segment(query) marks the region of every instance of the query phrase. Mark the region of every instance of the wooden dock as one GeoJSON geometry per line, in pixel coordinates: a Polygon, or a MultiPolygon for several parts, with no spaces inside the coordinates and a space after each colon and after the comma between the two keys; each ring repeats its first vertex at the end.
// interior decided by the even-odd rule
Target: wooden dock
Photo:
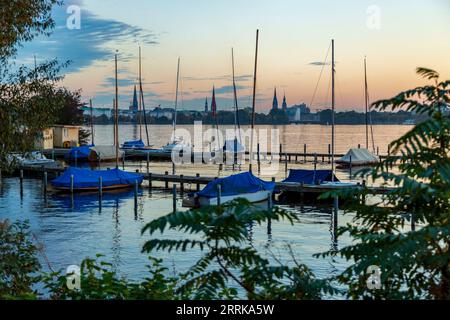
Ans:
{"type": "MultiPolygon", "coordinates": [[[[175,184],[179,185],[179,191],[183,193],[186,190],[199,191],[201,186],[205,185],[219,177],[206,177],[196,173],[196,176],[174,175],[165,172],[164,174],[145,172],[140,174],[142,174],[149,184],[149,188],[157,188],[170,189],[175,184]],[[153,182],[159,182],[165,184],[162,186],[153,186],[153,182]]],[[[319,185],[308,185],[291,183],[275,182],[275,178],[271,178],[276,184],[276,190],[301,194],[320,194],[332,191],[337,189],[336,186],[323,184],[319,185]]],[[[65,169],[61,167],[29,166],[25,167],[21,167],[18,171],[22,180],[25,172],[27,176],[51,176],[55,177],[60,175],[65,169]]],[[[383,194],[393,190],[394,189],[390,187],[370,186],[366,186],[371,194],[383,194]]],[[[360,185],[349,187],[350,188],[361,188],[365,187],[361,183],[360,185]]]]}

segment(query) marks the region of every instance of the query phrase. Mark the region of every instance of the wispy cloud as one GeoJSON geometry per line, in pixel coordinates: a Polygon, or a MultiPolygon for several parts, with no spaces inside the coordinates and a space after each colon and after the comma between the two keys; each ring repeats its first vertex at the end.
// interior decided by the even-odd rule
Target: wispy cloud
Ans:
{"type": "MultiPolygon", "coordinates": [[[[66,7],[74,4],[83,6],[80,0],[70,0],[65,2],[65,6],[54,8],[52,15],[55,21],[55,28],[49,37],[41,36],[25,46],[21,52],[19,59],[22,57],[22,62],[29,61],[29,57],[36,53],[38,59],[57,57],[62,60],[71,60],[72,62],[67,71],[70,72],[76,72],[83,68],[90,66],[96,61],[113,60],[114,50],[107,47],[113,43],[119,43],[122,45],[138,42],[141,44],[154,45],[158,43],[156,34],[148,30],[119,21],[101,18],[88,11],[82,7],[81,12],[81,28],[71,30],[67,28],[66,23],[68,16],[66,13],[66,7]]],[[[128,61],[135,58],[131,53],[120,53],[119,57],[121,61],[128,61]]]]}

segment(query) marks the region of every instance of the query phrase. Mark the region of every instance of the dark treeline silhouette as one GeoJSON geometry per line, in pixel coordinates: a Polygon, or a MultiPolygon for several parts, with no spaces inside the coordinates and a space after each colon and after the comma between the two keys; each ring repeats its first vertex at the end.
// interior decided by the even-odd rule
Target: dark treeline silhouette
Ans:
{"type": "MultiPolygon", "coordinates": [[[[372,124],[401,124],[412,120],[414,124],[425,120],[427,116],[421,115],[417,115],[410,112],[403,111],[393,112],[385,112],[371,111],[370,116],[372,124]]],[[[256,114],[256,124],[263,125],[283,125],[298,122],[288,117],[281,109],[275,112],[271,111],[269,114],[259,113],[256,114]]],[[[211,113],[206,114],[202,112],[184,111],[179,111],[177,117],[177,124],[192,124],[196,121],[201,121],[208,126],[217,123],[211,113]]],[[[353,111],[336,112],[335,120],[336,124],[351,125],[361,125],[365,124],[366,118],[365,113],[353,111]]],[[[300,123],[318,124],[325,125],[331,123],[331,110],[322,110],[317,113],[316,120],[300,121],[300,123]]],[[[235,120],[233,111],[218,111],[217,115],[219,124],[224,125],[233,125],[235,120]]],[[[156,117],[147,115],[147,124],[155,124],[168,125],[172,124],[172,119],[165,117],[156,117]]],[[[239,111],[239,121],[241,125],[251,125],[251,110],[247,108],[239,111]]],[[[114,119],[105,115],[95,116],[93,120],[94,124],[114,124],[114,119]]],[[[136,116],[119,115],[119,123],[137,123],[136,116]]],[[[86,123],[89,123],[89,115],[85,116],[86,123]]]]}

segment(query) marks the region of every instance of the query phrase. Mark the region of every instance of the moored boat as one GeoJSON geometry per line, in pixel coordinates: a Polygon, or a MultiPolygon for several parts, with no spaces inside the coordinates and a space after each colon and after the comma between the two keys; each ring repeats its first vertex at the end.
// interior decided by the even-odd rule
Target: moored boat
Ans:
{"type": "Polygon", "coordinates": [[[217,179],[211,182],[202,190],[196,193],[189,194],[187,199],[184,201],[184,205],[189,204],[196,207],[200,206],[217,205],[219,201],[222,204],[242,197],[252,203],[255,203],[267,200],[271,197],[275,186],[275,182],[266,182],[256,177],[250,172],[242,173],[223,178],[217,179]]]}
{"type": "Polygon", "coordinates": [[[368,166],[373,165],[379,163],[380,158],[369,151],[365,148],[353,148],[348,151],[346,155],[336,161],[336,163],[342,167],[357,166],[368,166]]]}
{"type": "Polygon", "coordinates": [[[111,190],[136,187],[136,183],[141,186],[144,177],[140,174],[126,172],[119,169],[103,170],[91,170],[68,167],[61,176],[51,181],[53,188],[60,191],[69,191],[73,190],[74,192],[95,191],[100,189],[100,187],[104,190],[111,190]]]}

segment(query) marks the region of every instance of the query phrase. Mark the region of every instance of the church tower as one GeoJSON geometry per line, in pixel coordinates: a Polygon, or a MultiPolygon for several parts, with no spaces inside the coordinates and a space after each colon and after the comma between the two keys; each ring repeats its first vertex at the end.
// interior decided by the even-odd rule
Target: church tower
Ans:
{"type": "Polygon", "coordinates": [[[217,108],[215,94],[215,87],[213,86],[212,100],[211,105],[211,110],[213,117],[216,117],[217,108]]]}
{"type": "Polygon", "coordinates": [[[278,102],[276,88],[275,86],[274,92],[274,96],[273,100],[272,109],[274,111],[278,110],[278,102]]]}
{"type": "Polygon", "coordinates": [[[136,86],[135,84],[134,89],[134,93],[133,100],[130,110],[136,113],[137,113],[139,108],[138,105],[138,100],[136,86]]]}
{"type": "Polygon", "coordinates": [[[207,113],[209,112],[208,101],[207,97],[206,96],[205,103],[205,107],[204,112],[207,113]]]}
{"type": "Polygon", "coordinates": [[[285,111],[287,110],[287,106],[286,95],[284,94],[282,106],[282,110],[285,111]]]}

